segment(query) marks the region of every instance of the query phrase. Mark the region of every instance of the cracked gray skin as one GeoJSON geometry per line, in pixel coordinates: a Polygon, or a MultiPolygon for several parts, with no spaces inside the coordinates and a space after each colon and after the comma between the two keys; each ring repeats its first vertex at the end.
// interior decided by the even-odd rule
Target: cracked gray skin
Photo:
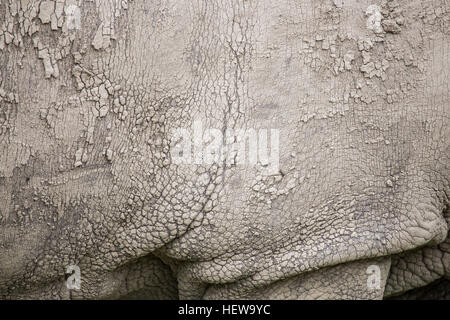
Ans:
{"type": "Polygon", "coordinates": [[[450,254],[449,225],[450,163],[449,36],[450,4],[444,1],[199,1],[128,1],[59,2],[32,0],[0,2],[0,246],[0,299],[137,299],[326,299],[449,298],[450,254]],[[262,166],[212,165],[176,165],[171,160],[170,130],[189,127],[198,119],[208,128],[275,128],[280,130],[280,172],[269,176],[261,174],[262,166]],[[69,290],[66,286],[66,267],[75,264],[81,268],[81,290],[69,290]],[[376,264],[381,270],[380,289],[369,289],[367,268],[376,264]],[[80,5],[80,20],[68,25],[67,5],[80,5]]]}

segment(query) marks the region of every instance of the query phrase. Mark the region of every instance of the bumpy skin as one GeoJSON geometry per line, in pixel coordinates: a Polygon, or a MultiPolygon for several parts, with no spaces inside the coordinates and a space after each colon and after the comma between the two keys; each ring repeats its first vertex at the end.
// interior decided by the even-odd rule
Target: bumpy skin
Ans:
{"type": "Polygon", "coordinates": [[[450,2],[437,0],[387,1],[276,1],[262,0],[134,1],[12,0],[0,2],[0,298],[30,298],[63,299],[98,298],[163,298],[378,299],[389,297],[424,298],[445,297],[450,272],[449,222],[450,166],[449,86],[450,2]],[[274,128],[280,130],[280,169],[275,175],[265,175],[263,165],[175,164],[171,157],[171,129],[189,128],[194,121],[202,121],[204,128],[274,128]],[[79,265],[81,272],[81,290],[66,289],[67,265],[79,265]],[[367,267],[375,265],[381,270],[380,289],[367,287],[367,267]]]}

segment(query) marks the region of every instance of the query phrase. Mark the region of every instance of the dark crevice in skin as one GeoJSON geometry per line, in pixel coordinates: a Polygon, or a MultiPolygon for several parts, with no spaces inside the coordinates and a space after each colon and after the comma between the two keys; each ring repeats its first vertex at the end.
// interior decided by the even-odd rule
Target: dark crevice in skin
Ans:
{"type": "Polygon", "coordinates": [[[445,206],[445,208],[443,210],[443,214],[444,218],[447,222],[447,224],[449,228],[450,231],[450,204],[447,203],[445,206]]]}
{"type": "MultiPolygon", "coordinates": [[[[393,287],[400,285],[400,289],[403,285],[403,290],[385,295],[384,299],[450,299],[450,285],[445,283],[449,281],[448,276],[448,271],[450,266],[448,257],[449,249],[450,229],[447,233],[447,239],[438,244],[424,245],[414,249],[392,256],[393,263],[387,280],[393,280],[387,284],[386,289],[390,286],[393,287]],[[409,281],[413,283],[413,286],[409,286],[409,281]],[[425,274],[421,272],[425,270],[425,274]]],[[[444,208],[442,213],[447,219],[448,209],[444,208]]]]}
{"type": "MultiPolygon", "coordinates": [[[[316,24],[327,28],[341,24],[340,10],[334,8],[330,12],[327,7],[312,2],[314,14],[312,16],[300,11],[296,18],[295,6],[289,2],[289,9],[283,3],[277,5],[280,15],[265,21],[262,8],[254,11],[252,7],[240,8],[240,1],[233,5],[233,16],[228,16],[224,26],[215,11],[231,14],[222,3],[200,1],[187,10],[196,17],[198,16],[198,23],[182,25],[192,32],[180,33],[192,40],[187,41],[187,48],[192,47],[192,56],[186,57],[184,53],[179,57],[191,59],[191,75],[187,81],[176,81],[139,89],[139,84],[146,85],[152,74],[155,78],[152,82],[172,80],[164,75],[159,80],[158,73],[170,75],[173,70],[170,66],[164,71],[166,61],[172,61],[163,57],[157,57],[167,49],[163,44],[168,40],[170,42],[173,27],[160,28],[155,21],[160,18],[161,4],[154,5],[149,1],[130,4],[129,16],[121,18],[123,29],[117,28],[117,41],[112,41],[109,51],[113,53],[88,52],[84,58],[72,59],[70,54],[66,68],[73,69],[68,75],[70,90],[61,90],[61,98],[66,98],[66,94],[80,95],[80,90],[93,90],[99,86],[90,84],[97,77],[113,83],[119,82],[123,87],[109,94],[107,99],[119,99],[123,94],[128,99],[133,98],[133,102],[120,103],[130,113],[126,121],[111,111],[105,118],[81,130],[79,138],[65,142],[44,154],[31,155],[27,165],[14,169],[12,178],[0,178],[0,196],[2,185],[10,184],[11,193],[15,196],[10,205],[18,205],[22,213],[23,201],[33,197],[30,186],[36,178],[45,178],[48,175],[58,180],[67,176],[66,171],[57,172],[58,161],[45,161],[63,153],[67,158],[62,169],[76,173],[105,166],[111,177],[103,177],[103,172],[71,180],[72,174],[67,185],[78,187],[83,183],[87,190],[95,180],[109,180],[97,185],[107,204],[83,194],[83,204],[75,206],[64,204],[65,215],[54,222],[50,221],[58,213],[55,203],[49,201],[49,204],[39,199],[45,197],[41,194],[33,206],[43,212],[43,217],[53,223],[54,230],[35,241],[43,244],[36,250],[39,261],[46,263],[40,267],[33,261],[27,263],[24,278],[10,283],[26,285],[28,284],[49,288],[53,276],[59,282],[60,276],[64,271],[63,259],[69,258],[78,264],[80,261],[93,280],[105,276],[106,282],[109,279],[107,275],[109,271],[124,281],[121,283],[127,293],[120,292],[122,298],[151,298],[154,283],[151,280],[142,289],[134,286],[134,277],[152,275],[152,267],[160,267],[162,271],[152,278],[160,280],[158,275],[167,275],[167,284],[162,283],[157,293],[169,291],[177,297],[183,289],[189,293],[198,287],[200,298],[211,288],[223,289],[222,281],[244,282],[243,289],[266,285],[266,282],[252,282],[260,271],[266,271],[273,284],[284,283],[284,277],[303,275],[305,271],[297,266],[304,263],[299,251],[309,250],[307,240],[323,241],[324,247],[339,248],[340,241],[334,231],[351,231],[345,222],[361,223],[361,227],[354,230],[369,233],[383,229],[377,227],[386,223],[385,229],[393,234],[386,236],[380,242],[395,247],[390,252],[375,251],[384,249],[379,245],[373,248],[360,248],[365,252],[354,254],[356,251],[351,249],[337,252],[342,258],[320,263],[321,259],[328,259],[323,249],[319,248],[317,257],[308,258],[318,268],[334,267],[333,263],[342,264],[350,259],[395,254],[397,252],[393,241],[402,240],[406,235],[403,233],[397,236],[395,225],[401,217],[407,220],[409,209],[401,206],[415,202],[416,193],[404,195],[398,186],[410,184],[409,178],[416,175],[416,168],[422,170],[420,161],[427,161],[423,166],[428,167],[428,157],[419,155],[430,153],[431,158],[442,155],[431,146],[422,148],[422,130],[428,130],[427,120],[435,121],[438,127],[442,125],[441,114],[434,119],[434,109],[440,107],[431,99],[430,106],[424,105],[422,111],[417,108],[417,115],[413,114],[417,107],[414,103],[410,106],[408,101],[418,98],[421,90],[422,73],[426,76],[427,68],[422,72],[406,65],[407,61],[395,55],[385,84],[375,77],[371,81],[372,85],[357,89],[367,89],[370,96],[384,97],[386,89],[401,80],[408,80],[406,84],[414,87],[407,92],[401,88],[405,96],[390,106],[382,101],[379,103],[353,100],[349,103],[349,111],[339,120],[334,115],[327,119],[314,119],[317,107],[322,104],[321,94],[324,100],[335,101],[334,93],[325,90],[329,85],[344,93],[344,86],[354,89],[349,79],[362,77],[358,69],[362,58],[358,54],[353,63],[353,71],[347,73],[348,77],[340,76],[329,81],[327,69],[332,70],[332,64],[328,65],[329,51],[318,44],[309,47],[307,56],[311,50],[314,57],[314,65],[317,63],[317,68],[306,63],[299,64],[298,75],[289,75],[290,69],[296,71],[296,61],[306,60],[306,49],[294,55],[298,39],[301,44],[302,37],[309,37],[310,32],[316,37],[316,24]],[[260,119],[253,119],[250,110],[271,100],[270,92],[273,86],[274,102],[268,104],[267,117],[280,113],[285,115],[294,109],[284,109],[284,104],[296,106],[292,103],[304,99],[298,95],[276,90],[286,83],[294,92],[301,90],[300,80],[312,91],[312,97],[305,98],[305,108],[298,103],[298,109],[289,121],[278,115],[273,122],[279,125],[289,123],[302,115],[299,112],[305,112],[305,118],[314,112],[313,120],[300,121],[292,128],[288,124],[284,130],[294,129],[289,142],[299,142],[303,146],[292,145],[292,150],[305,155],[304,161],[301,158],[291,161],[298,166],[295,170],[282,167],[281,177],[287,179],[297,172],[308,172],[312,179],[300,186],[301,181],[289,198],[287,195],[276,199],[270,207],[255,201],[254,203],[242,201],[241,207],[252,213],[228,217],[227,204],[216,205],[210,211],[205,210],[206,205],[213,197],[203,192],[215,181],[212,194],[217,196],[219,204],[228,201],[226,192],[220,193],[221,187],[231,184],[225,174],[238,169],[235,165],[228,169],[227,166],[204,168],[210,177],[207,186],[189,191],[179,185],[196,179],[196,172],[163,166],[153,155],[168,145],[166,141],[162,143],[162,146],[138,144],[145,141],[146,135],[169,139],[168,130],[174,126],[186,126],[195,119],[196,113],[204,114],[205,121],[222,125],[222,133],[224,138],[226,129],[254,127],[260,119]],[[267,46],[267,52],[275,64],[280,55],[292,51],[288,59],[293,64],[286,66],[286,75],[280,68],[281,79],[271,75],[249,70],[261,65],[265,70],[270,60],[259,65],[261,60],[258,56],[267,46]],[[169,198],[161,195],[173,191],[183,192],[194,196],[201,209],[193,209],[194,206],[184,205],[184,201],[174,202],[182,206],[182,209],[172,209],[175,206],[169,198]],[[74,147],[89,150],[89,155],[97,155],[80,167],[73,168],[74,147]],[[258,214],[271,214],[272,219],[284,219],[282,226],[276,229],[277,222],[271,225],[271,220],[252,221],[258,214]],[[314,226],[307,225],[307,221],[293,223],[292,219],[300,215],[297,212],[309,212],[314,226]],[[75,227],[86,217],[86,226],[93,226],[95,235],[86,235],[75,227]],[[112,124],[112,131],[116,132],[111,139],[115,139],[111,150],[111,142],[106,143],[106,123],[112,124]],[[85,130],[95,128],[93,140],[96,144],[91,148],[85,139],[85,130]],[[143,161],[131,152],[120,154],[122,147],[129,151],[135,145],[139,154],[148,155],[143,161]],[[154,23],[150,25],[140,23],[148,18],[137,13],[149,11],[154,23]],[[145,126],[137,125],[137,115],[139,119],[147,119],[147,115],[154,114],[151,118],[167,120],[149,120],[145,126]],[[226,104],[220,99],[213,98],[223,90],[214,90],[216,86],[225,89],[226,104]],[[100,152],[105,146],[107,150],[115,152],[112,159],[107,160],[100,152]],[[288,265],[281,254],[287,251],[301,258],[294,257],[288,265]],[[398,178],[393,182],[388,179],[390,187],[384,187],[384,175],[398,178]],[[277,264],[286,269],[286,274],[277,275],[277,264]],[[192,277],[192,288],[182,288],[184,275],[187,285],[192,277]],[[388,213],[380,219],[370,219],[381,211],[388,213]],[[181,273],[184,267],[197,266],[185,275],[181,273]],[[147,41],[132,32],[151,32],[146,34],[147,41]],[[213,234],[205,240],[197,240],[196,235],[213,234]],[[134,112],[136,105],[150,108],[141,112],[134,112]],[[195,214],[187,222],[184,213],[193,211],[195,214]],[[232,272],[234,267],[242,269],[242,277],[232,272]],[[227,233],[223,236],[217,232],[224,225],[227,233]],[[145,45],[134,47],[135,40],[146,42],[145,45]],[[253,82],[253,77],[263,79],[268,76],[263,83],[253,82]],[[222,182],[217,183],[218,169],[221,169],[222,182]],[[357,182],[354,187],[354,180],[363,181],[367,177],[370,181],[366,184],[357,182]],[[372,140],[373,137],[384,136],[390,140],[372,140]],[[355,217],[341,222],[338,221],[349,214],[355,217]],[[156,255],[155,264],[144,264],[156,255]],[[211,274],[211,279],[202,280],[202,274],[211,274]],[[178,186],[171,186],[171,180],[179,179],[178,186]],[[165,92],[157,94],[152,91],[156,88],[165,92]],[[108,253],[117,253],[118,257],[111,258],[108,253]],[[81,240],[75,240],[75,234],[82,235],[81,240]],[[335,151],[328,151],[328,141],[335,151]],[[123,236],[120,241],[115,238],[121,232],[123,236]],[[278,31],[271,33],[272,23],[278,31]],[[168,34],[168,38],[160,37],[159,33],[168,34]],[[281,48],[274,49],[279,39],[281,48]],[[151,171],[145,166],[151,164],[154,170],[151,171]],[[286,26],[285,40],[281,35],[286,26]],[[339,243],[335,247],[329,238],[339,243]],[[137,63],[137,68],[130,67],[130,64],[137,63]],[[81,86],[75,91],[77,80],[81,86]],[[112,192],[112,185],[120,191],[112,192]],[[119,42],[123,40],[125,48],[122,48],[119,42]],[[359,196],[357,203],[350,201],[359,196]],[[154,193],[145,189],[158,189],[154,193]],[[386,125],[381,125],[381,120],[386,120],[386,125]],[[322,178],[328,173],[332,178],[322,178]],[[138,236],[129,231],[139,231],[138,236]],[[202,268],[218,268],[204,271],[202,268]],[[86,247],[83,243],[93,242],[86,247]],[[74,146],[66,152],[67,146],[74,146]],[[354,179],[347,179],[344,176],[351,176],[354,179]],[[146,188],[139,188],[141,182],[146,188]],[[318,213],[323,211],[324,219],[318,213]],[[251,231],[257,230],[262,236],[251,231]],[[123,219],[119,215],[126,212],[123,219]],[[99,217],[104,222],[96,222],[99,217]],[[374,224],[364,224],[370,220],[374,224]],[[148,217],[154,218],[155,221],[148,220],[148,217]],[[187,243],[187,250],[182,246],[187,243]],[[221,41],[223,35],[227,40],[221,41]],[[113,65],[118,61],[120,66],[113,65]],[[154,234],[153,230],[161,230],[154,234]],[[403,61],[408,68],[404,68],[403,61]],[[310,165],[315,164],[312,170],[310,165]],[[342,81],[342,87],[338,83],[342,81]]],[[[414,32],[405,37],[399,35],[389,35],[387,43],[376,43],[374,49],[357,49],[356,40],[351,37],[359,37],[358,32],[348,36],[336,50],[343,53],[348,49],[369,53],[377,60],[397,49],[408,51],[408,47],[403,42],[411,42],[411,52],[421,58],[423,52],[417,48],[427,47],[422,42],[413,41],[414,32]]],[[[18,82],[26,76],[26,72],[12,71],[7,66],[13,65],[16,69],[15,56],[10,52],[0,57],[5,62],[0,68],[3,75],[13,74],[9,77],[17,80],[6,80],[6,89],[13,90],[24,86],[18,82]]],[[[12,104],[5,110],[11,113],[9,126],[14,129],[17,116],[31,100],[28,99],[35,94],[27,93],[24,97],[26,100],[12,104]]],[[[49,121],[47,118],[37,124],[27,123],[27,128],[39,128],[48,134],[46,139],[54,139],[55,128],[47,128],[49,121]]],[[[2,112],[0,105],[0,144],[5,143],[7,151],[15,150],[3,139],[11,139],[9,134],[2,136],[2,112]]],[[[433,246],[432,242],[413,243],[404,250],[415,248],[404,252],[407,254],[414,250],[423,250],[426,246],[433,246]]],[[[58,41],[59,31],[51,31],[48,25],[42,26],[51,43],[58,41]]],[[[94,17],[97,19],[96,7],[88,4],[83,14],[87,15],[86,21],[94,17]]],[[[94,281],[92,287],[87,287],[84,297],[96,297],[94,291],[102,287],[94,281]]],[[[18,139],[32,140],[32,147],[38,150],[40,143],[28,137],[27,132],[19,132],[18,139]]],[[[248,187],[244,182],[230,192],[236,194],[248,187]]],[[[439,85],[439,78],[426,78],[432,87],[439,85]]],[[[76,49],[84,43],[81,38],[69,43],[76,49]]],[[[448,225],[450,224],[450,213],[447,206],[443,213],[448,225]]],[[[449,286],[437,285],[430,292],[437,292],[443,288],[449,291],[449,286]]],[[[39,113],[30,113],[26,120],[38,120],[39,113]]],[[[83,27],[83,36],[93,35],[89,27],[83,27]]],[[[70,299],[83,297],[81,294],[69,291],[70,299]]],[[[345,235],[342,246],[352,246],[344,241],[355,238],[345,235]]],[[[61,79],[68,70],[63,71],[63,61],[60,62],[61,79]]],[[[423,138],[425,142],[436,137],[427,134],[423,138]]],[[[429,188],[428,185],[413,185],[417,189],[429,188]]],[[[415,27],[403,26],[404,31],[413,31],[415,27]]],[[[6,15],[8,4],[0,6],[5,9],[1,16],[6,15]]],[[[46,112],[55,112],[55,106],[51,105],[46,112]]],[[[427,36],[429,32],[420,29],[420,35],[427,36]]],[[[42,182],[45,187],[52,188],[52,183],[42,182]]],[[[78,106],[84,113],[89,107],[87,106],[78,106]]],[[[161,151],[163,158],[171,153],[167,151],[161,151]]],[[[177,19],[179,23],[190,22],[190,20],[177,19]]],[[[55,120],[60,126],[67,120],[55,120]]],[[[443,169],[446,172],[445,157],[443,158],[443,169]]],[[[311,275],[322,270],[312,269],[311,275]]],[[[362,23],[358,28],[366,31],[362,23]]],[[[448,183],[435,190],[448,187],[448,183]]],[[[366,240],[359,234],[361,243],[366,240]]],[[[4,213],[0,204],[0,216],[4,213]]],[[[346,275],[343,273],[338,275],[338,279],[346,275]]],[[[283,184],[274,184],[277,189],[283,184]]],[[[3,297],[0,283],[0,298],[3,297]]],[[[181,75],[184,69],[177,69],[181,75]]],[[[48,88],[57,88],[50,85],[50,79],[48,88]]],[[[58,84],[54,78],[51,83],[58,84]]],[[[46,86],[37,86],[37,88],[46,88],[46,86]]],[[[440,171],[434,173],[439,177],[440,171]]],[[[427,281],[419,275],[420,280],[427,281]]],[[[344,286],[353,287],[351,283],[344,286]]],[[[299,9],[304,10],[302,3],[299,9]]],[[[90,49],[90,38],[87,43],[90,49]]],[[[61,105],[66,108],[66,102],[61,105]]],[[[332,33],[326,32],[327,37],[332,33]]]]}
{"type": "Polygon", "coordinates": [[[408,291],[402,294],[395,296],[384,299],[386,300],[404,300],[408,299],[419,300],[450,300],[450,279],[440,278],[442,279],[437,280],[426,286],[408,291]]]}

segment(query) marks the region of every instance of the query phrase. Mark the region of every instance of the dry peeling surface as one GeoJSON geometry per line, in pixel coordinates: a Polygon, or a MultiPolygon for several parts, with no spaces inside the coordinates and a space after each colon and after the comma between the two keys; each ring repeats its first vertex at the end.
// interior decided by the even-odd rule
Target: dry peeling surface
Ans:
{"type": "Polygon", "coordinates": [[[449,298],[450,268],[449,206],[450,186],[450,2],[446,0],[304,0],[300,1],[238,0],[0,0],[0,299],[68,299],[121,298],[167,299],[316,299],[449,298]],[[173,163],[171,131],[189,127],[200,120],[204,128],[231,129],[279,129],[279,170],[269,175],[264,172],[266,164],[242,165],[223,163],[173,163]],[[80,290],[68,289],[66,269],[73,264],[81,269],[80,290]],[[368,286],[368,270],[375,265],[380,272],[379,289],[368,286]]]}

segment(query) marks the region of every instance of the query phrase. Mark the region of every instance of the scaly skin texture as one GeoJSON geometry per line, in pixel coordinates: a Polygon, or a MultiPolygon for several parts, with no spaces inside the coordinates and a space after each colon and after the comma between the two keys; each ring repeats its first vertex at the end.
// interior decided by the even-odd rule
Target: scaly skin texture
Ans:
{"type": "Polygon", "coordinates": [[[286,1],[248,0],[148,1],[9,0],[0,2],[0,298],[88,299],[111,298],[173,299],[177,298],[360,299],[444,297],[450,272],[449,228],[450,162],[449,90],[450,2],[437,0],[387,1],[286,1]],[[279,171],[268,176],[263,165],[201,164],[176,164],[170,155],[174,147],[171,132],[178,128],[189,128],[197,120],[206,128],[229,129],[271,128],[279,130],[279,171]],[[77,264],[81,271],[81,290],[66,288],[66,267],[77,264]],[[367,271],[373,265],[380,269],[380,288],[369,288],[367,271]]]}

